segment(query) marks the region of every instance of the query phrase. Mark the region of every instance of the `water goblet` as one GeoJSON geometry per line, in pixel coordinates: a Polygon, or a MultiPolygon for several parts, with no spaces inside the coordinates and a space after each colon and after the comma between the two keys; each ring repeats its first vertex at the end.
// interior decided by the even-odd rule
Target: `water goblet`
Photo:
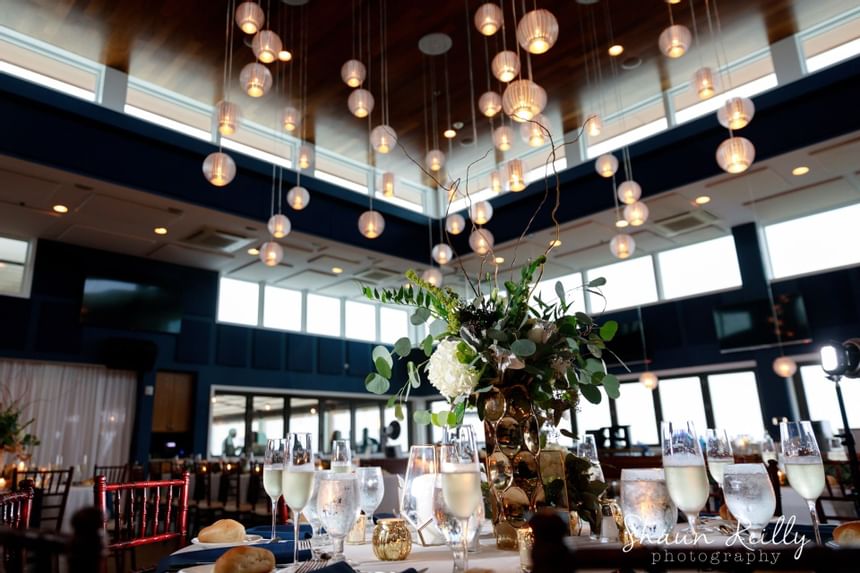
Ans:
{"type": "Polygon", "coordinates": [[[757,463],[750,464],[730,464],[725,467],[723,491],[728,508],[738,521],[746,527],[749,534],[750,542],[756,543],[761,540],[763,530],[770,520],[774,513],[776,504],[775,496],[769,475],[763,464],[757,463]]]}
{"type": "Polygon", "coordinates": [[[359,504],[361,509],[367,517],[367,523],[366,528],[370,529],[372,537],[373,521],[373,515],[375,511],[379,506],[384,496],[385,489],[383,476],[381,468],[377,467],[360,467],[356,470],[359,486],[359,504]]]}
{"type": "Polygon", "coordinates": [[[343,553],[345,538],[353,526],[360,510],[358,488],[358,480],[355,474],[349,473],[333,473],[326,474],[320,478],[317,502],[317,509],[321,522],[327,533],[332,538],[334,547],[332,561],[341,561],[346,560],[343,553]]]}
{"type": "Polygon", "coordinates": [[[317,501],[319,489],[319,484],[321,477],[330,473],[330,470],[319,470],[314,473],[313,489],[311,496],[302,511],[302,513],[312,529],[312,539],[311,547],[314,558],[321,559],[319,548],[327,543],[330,544],[330,538],[321,532],[321,521],[317,509],[317,501]],[[327,539],[317,539],[322,537],[327,539]],[[318,540],[315,544],[314,539],[318,540]]]}

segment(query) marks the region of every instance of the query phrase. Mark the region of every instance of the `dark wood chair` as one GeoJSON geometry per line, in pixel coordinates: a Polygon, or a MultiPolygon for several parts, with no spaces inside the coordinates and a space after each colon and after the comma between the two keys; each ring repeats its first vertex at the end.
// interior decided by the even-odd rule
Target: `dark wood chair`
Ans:
{"type": "Polygon", "coordinates": [[[224,516],[239,520],[252,511],[253,507],[247,500],[242,502],[241,490],[243,471],[242,465],[237,462],[227,462],[222,465],[220,476],[219,485],[218,499],[223,505],[224,516]]]}
{"type": "Polygon", "coordinates": [[[74,470],[73,466],[67,469],[59,470],[49,470],[33,469],[20,472],[15,467],[12,477],[13,489],[18,490],[21,480],[27,480],[31,481],[36,492],[34,496],[41,501],[36,504],[37,508],[31,516],[32,525],[45,529],[52,529],[59,532],[62,524],[74,470]]]}
{"type": "Polygon", "coordinates": [[[189,502],[193,515],[194,530],[198,532],[205,521],[207,525],[212,523],[217,515],[223,511],[224,504],[218,500],[217,492],[213,492],[212,477],[213,472],[220,471],[220,464],[203,461],[195,464],[193,501],[189,502]]]}
{"type": "Polygon", "coordinates": [[[154,567],[137,569],[135,549],[142,546],[175,541],[180,548],[186,545],[188,528],[188,495],[190,475],[185,471],[181,479],[131,482],[109,484],[104,476],[97,476],[94,488],[95,501],[103,523],[103,528],[109,532],[108,550],[115,563],[116,572],[126,571],[126,557],[130,555],[130,563],[133,571],[154,571],[154,567]]]}
{"type": "Polygon", "coordinates": [[[852,491],[849,464],[845,462],[824,461],[825,475],[825,490],[816,502],[816,507],[821,523],[854,521],[859,518],[855,497],[856,493],[852,491]],[[842,510],[835,513],[829,513],[827,508],[842,510]],[[830,502],[825,507],[824,501],[830,502]]]}
{"type": "Polygon", "coordinates": [[[0,495],[0,523],[4,526],[19,529],[27,529],[30,525],[30,517],[32,509],[34,493],[33,483],[29,480],[23,480],[17,491],[8,492],[0,495]]]}
{"type": "Polygon", "coordinates": [[[129,481],[130,473],[130,467],[128,463],[123,465],[116,465],[102,466],[96,465],[94,468],[93,479],[95,480],[96,477],[102,475],[107,478],[108,483],[121,483],[129,481]]]}
{"type": "Polygon", "coordinates": [[[72,518],[73,536],[50,532],[5,526],[0,526],[0,549],[2,556],[1,562],[4,573],[57,573],[64,571],[75,573],[103,573],[103,536],[101,532],[101,517],[95,508],[91,507],[77,511],[72,518]]]}

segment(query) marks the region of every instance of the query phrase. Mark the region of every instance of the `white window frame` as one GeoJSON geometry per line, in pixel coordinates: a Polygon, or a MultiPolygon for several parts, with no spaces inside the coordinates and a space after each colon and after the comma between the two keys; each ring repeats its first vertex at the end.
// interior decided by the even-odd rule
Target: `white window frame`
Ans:
{"type": "Polygon", "coordinates": [[[15,241],[19,241],[27,243],[27,254],[25,259],[22,280],[20,288],[17,293],[11,292],[1,292],[0,296],[7,296],[17,298],[29,299],[31,297],[32,283],[36,258],[37,240],[14,235],[4,234],[0,237],[15,241]]]}

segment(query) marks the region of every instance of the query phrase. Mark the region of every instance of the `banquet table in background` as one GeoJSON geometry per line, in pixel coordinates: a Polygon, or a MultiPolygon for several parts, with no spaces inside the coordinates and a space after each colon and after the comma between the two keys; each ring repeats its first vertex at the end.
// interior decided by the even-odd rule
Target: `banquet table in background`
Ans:
{"type": "Polygon", "coordinates": [[[64,533],[74,533],[71,524],[72,516],[79,510],[85,507],[90,507],[94,505],[94,489],[92,485],[74,485],[70,487],[60,531],[64,533]]]}

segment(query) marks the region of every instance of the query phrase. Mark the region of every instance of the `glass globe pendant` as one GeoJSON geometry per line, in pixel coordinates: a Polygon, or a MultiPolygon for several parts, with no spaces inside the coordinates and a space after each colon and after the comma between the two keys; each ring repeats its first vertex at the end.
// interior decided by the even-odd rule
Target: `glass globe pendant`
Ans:
{"type": "Polygon", "coordinates": [[[266,266],[273,267],[279,264],[283,259],[284,255],[283,248],[278,243],[272,241],[263,243],[260,249],[259,258],[266,266]]]}
{"type": "Polygon", "coordinates": [[[453,235],[458,235],[464,231],[465,227],[465,220],[463,216],[459,214],[455,213],[450,215],[446,219],[446,228],[447,232],[453,235]]]}
{"type": "Polygon", "coordinates": [[[647,221],[649,213],[649,208],[642,202],[638,201],[626,206],[623,211],[624,218],[630,225],[635,227],[643,225],[647,221]]]}
{"type": "Polygon", "coordinates": [[[628,180],[623,182],[618,186],[617,191],[618,199],[623,203],[629,205],[638,201],[641,196],[641,186],[636,182],[632,180],[628,180]]]}
{"type": "Polygon", "coordinates": [[[613,154],[605,154],[598,157],[595,161],[595,168],[598,174],[603,177],[606,178],[612,177],[617,171],[618,167],[618,160],[613,154]]]}
{"type": "Polygon", "coordinates": [[[425,167],[432,172],[438,172],[442,170],[445,164],[445,154],[441,150],[433,149],[428,152],[425,157],[425,167]]]}
{"type": "Polygon", "coordinates": [[[256,33],[261,28],[265,21],[265,15],[263,10],[256,2],[246,1],[238,5],[235,12],[235,22],[245,34],[251,35],[256,33]]]}
{"type": "Polygon", "coordinates": [[[377,238],[383,233],[385,226],[385,222],[381,213],[371,210],[367,210],[359,217],[358,224],[358,228],[362,235],[369,239],[373,239],[377,238]]]}
{"type": "Polygon", "coordinates": [[[272,84],[272,76],[270,72],[264,65],[255,62],[246,65],[240,72],[239,80],[242,88],[248,96],[256,98],[261,97],[267,93],[272,84]]]}
{"type": "Polygon", "coordinates": [[[422,280],[436,287],[442,286],[443,280],[443,276],[441,271],[438,268],[432,267],[422,273],[422,280]]]}
{"type": "Polygon", "coordinates": [[[491,69],[494,75],[498,80],[506,83],[511,81],[516,78],[520,71],[520,62],[516,53],[509,50],[498,52],[491,62],[491,69]]]}
{"type": "Polygon", "coordinates": [[[219,187],[225,186],[231,182],[234,178],[236,173],[236,166],[234,160],[227,154],[219,151],[209,154],[205,159],[202,166],[203,173],[207,180],[213,185],[219,187]]]}
{"type": "Polygon", "coordinates": [[[547,102],[547,96],[545,90],[533,81],[526,79],[521,79],[511,82],[506,88],[503,95],[503,108],[506,114],[519,122],[531,120],[543,111],[547,102]]]}
{"type": "Polygon", "coordinates": [[[689,29],[682,25],[673,25],[663,30],[658,39],[658,45],[663,54],[670,58],[680,58],[686,53],[690,46],[692,40],[692,36],[689,29]]]}
{"type": "Polygon", "coordinates": [[[444,265],[450,262],[453,257],[453,250],[447,243],[441,243],[434,246],[431,251],[432,258],[440,265],[444,265]]]}
{"type": "Polygon", "coordinates": [[[507,165],[507,176],[509,189],[513,192],[518,192],[524,190],[526,186],[523,170],[523,165],[521,159],[511,159],[507,165]]]}
{"type": "Polygon", "coordinates": [[[260,30],[254,37],[252,41],[252,49],[254,54],[259,61],[265,63],[271,63],[278,59],[279,55],[283,48],[282,42],[279,36],[274,32],[270,30],[260,30]]]}
{"type": "Polygon", "coordinates": [[[523,140],[531,147],[540,147],[548,143],[547,126],[547,119],[541,114],[539,114],[530,121],[522,123],[520,127],[520,133],[523,140]]]}
{"type": "Polygon", "coordinates": [[[495,3],[488,2],[479,6],[475,13],[474,19],[474,23],[479,32],[486,36],[493,36],[500,28],[503,21],[503,16],[502,9],[495,3]]]}
{"type": "Polygon", "coordinates": [[[501,151],[506,151],[512,148],[513,140],[513,131],[509,126],[503,125],[496,128],[493,133],[493,140],[495,147],[501,151]]]}
{"type": "Polygon", "coordinates": [[[708,67],[703,67],[696,71],[694,75],[692,84],[696,92],[698,99],[703,100],[708,99],[714,95],[716,91],[716,85],[715,83],[712,69],[708,67]]]}
{"type": "Polygon", "coordinates": [[[281,118],[281,122],[284,130],[289,133],[293,132],[298,128],[300,119],[300,113],[298,109],[288,104],[282,111],[281,118]]]}
{"type": "Polygon", "coordinates": [[[365,118],[373,111],[375,102],[374,98],[371,92],[360,88],[353,91],[348,98],[348,108],[353,115],[359,118],[365,118]]]}
{"type": "Polygon", "coordinates": [[[275,214],[268,220],[267,227],[272,236],[279,239],[287,236],[291,230],[291,222],[284,214],[275,214]]]}
{"type": "Polygon", "coordinates": [[[627,259],[635,252],[635,240],[630,235],[621,233],[614,236],[610,241],[610,251],[617,259],[627,259]]]}
{"type": "Polygon", "coordinates": [[[500,172],[496,168],[490,172],[490,187],[495,194],[501,193],[502,189],[502,180],[500,172]]]}
{"type": "Polygon", "coordinates": [[[216,104],[214,112],[214,118],[218,131],[221,135],[228,136],[234,134],[238,129],[240,118],[240,109],[238,105],[232,102],[222,100],[216,104]]]}
{"type": "Polygon", "coordinates": [[[602,120],[598,114],[594,114],[587,119],[586,124],[586,133],[591,137],[596,137],[600,135],[602,131],[603,125],[602,120]]]}
{"type": "Polygon", "coordinates": [[[304,170],[312,169],[314,161],[314,152],[312,147],[307,144],[302,144],[299,149],[297,161],[297,168],[304,170]]]}
{"type": "Polygon", "coordinates": [[[520,45],[529,52],[533,54],[542,54],[548,51],[556,42],[559,32],[559,27],[557,19],[550,11],[543,9],[537,9],[526,13],[521,19],[517,27],[517,38],[520,45]]]}
{"type": "Polygon", "coordinates": [[[723,106],[718,109],[717,114],[718,121],[723,127],[733,130],[738,130],[747,126],[753,118],[755,110],[754,104],[751,99],[744,97],[735,97],[727,100],[723,106]]]}
{"type": "Polygon", "coordinates": [[[370,134],[370,141],[372,146],[378,153],[387,154],[393,149],[397,142],[397,135],[394,129],[388,125],[383,124],[374,128],[370,134]]]}
{"type": "Polygon", "coordinates": [[[493,209],[492,204],[487,201],[480,201],[473,204],[470,209],[470,217],[476,225],[483,225],[487,223],[491,220],[493,213],[493,209]]]}
{"type": "Polygon", "coordinates": [[[491,232],[484,228],[478,228],[471,233],[469,239],[469,245],[474,252],[480,255],[485,255],[492,250],[494,243],[494,238],[491,232]]]}
{"type": "Polygon", "coordinates": [[[297,211],[305,209],[308,206],[310,198],[309,192],[303,186],[295,186],[289,190],[287,194],[287,203],[292,209],[297,211]]]}
{"type": "Polygon", "coordinates": [[[366,76],[366,68],[363,63],[358,60],[351,59],[344,63],[341,69],[341,78],[350,88],[357,88],[362,84],[366,76]]]}
{"type": "Polygon", "coordinates": [[[479,96],[478,105],[480,112],[487,117],[493,117],[499,113],[502,109],[502,99],[500,95],[494,91],[488,91],[479,96]]]}
{"type": "Polygon", "coordinates": [[[383,196],[388,197],[395,197],[395,176],[393,172],[384,172],[382,176],[382,188],[383,196]]]}
{"type": "Polygon", "coordinates": [[[755,149],[752,143],[748,139],[741,137],[732,136],[722,142],[718,148],[716,154],[716,160],[720,167],[725,171],[733,174],[740,173],[748,169],[755,159],[755,149]]]}
{"type": "Polygon", "coordinates": [[[773,361],[773,371],[779,376],[783,378],[790,378],[797,372],[797,363],[792,358],[784,356],[780,356],[773,361]]]}
{"type": "Polygon", "coordinates": [[[654,390],[658,385],[659,380],[656,374],[650,371],[646,371],[641,374],[639,378],[639,382],[646,388],[650,390],[654,390]]]}

